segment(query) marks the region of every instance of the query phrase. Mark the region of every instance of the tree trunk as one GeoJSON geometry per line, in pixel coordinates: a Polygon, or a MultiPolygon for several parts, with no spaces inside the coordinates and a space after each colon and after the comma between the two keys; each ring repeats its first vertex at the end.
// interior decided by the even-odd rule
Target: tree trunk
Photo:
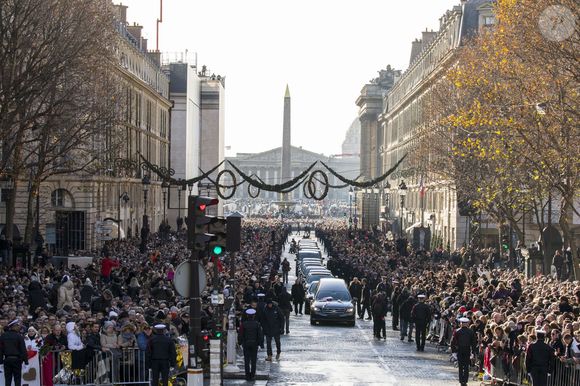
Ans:
{"type": "Polygon", "coordinates": [[[561,210],[559,220],[559,224],[562,231],[564,247],[570,247],[572,252],[572,259],[574,270],[575,279],[580,278],[580,265],[575,260],[574,254],[576,249],[575,240],[570,230],[570,226],[568,220],[568,215],[571,209],[570,202],[573,202],[573,197],[568,197],[568,199],[562,198],[561,206],[561,210]]]}
{"type": "Polygon", "coordinates": [[[30,190],[28,194],[27,206],[26,223],[24,235],[24,244],[32,246],[34,231],[35,222],[34,221],[34,207],[36,195],[38,192],[38,182],[33,182],[30,190]]]}
{"type": "Polygon", "coordinates": [[[13,229],[14,227],[15,204],[19,182],[18,178],[15,176],[13,176],[13,189],[11,190],[6,203],[6,221],[4,230],[6,239],[12,241],[13,241],[14,235],[13,229]]]}

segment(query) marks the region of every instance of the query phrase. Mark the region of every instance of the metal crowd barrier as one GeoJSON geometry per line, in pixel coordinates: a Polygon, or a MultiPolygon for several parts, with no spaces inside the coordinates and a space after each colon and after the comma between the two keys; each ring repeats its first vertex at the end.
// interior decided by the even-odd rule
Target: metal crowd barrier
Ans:
{"type": "MultiPolygon", "coordinates": [[[[525,365],[525,353],[521,353],[519,356],[515,357],[511,355],[498,355],[496,360],[492,361],[490,357],[491,353],[488,347],[485,353],[485,362],[489,363],[489,366],[485,367],[484,380],[482,384],[500,385],[528,386],[532,386],[532,382],[525,365]]],[[[580,386],[580,364],[576,364],[571,360],[562,361],[557,357],[551,367],[551,373],[548,379],[547,386],[580,386]]]]}
{"type": "Polygon", "coordinates": [[[42,386],[75,385],[148,385],[150,381],[150,372],[146,366],[145,353],[137,348],[124,348],[111,351],[97,351],[83,350],[75,352],[71,351],[52,351],[43,357],[42,365],[42,371],[51,374],[52,385],[44,381],[42,386]]]}

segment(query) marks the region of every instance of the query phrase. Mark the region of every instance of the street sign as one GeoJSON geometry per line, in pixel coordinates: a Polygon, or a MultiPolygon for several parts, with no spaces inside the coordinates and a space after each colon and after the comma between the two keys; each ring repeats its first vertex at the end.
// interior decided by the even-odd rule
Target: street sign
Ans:
{"type": "Polygon", "coordinates": [[[174,277],[173,284],[178,294],[184,297],[190,297],[192,292],[191,289],[191,284],[196,282],[199,286],[200,293],[204,291],[206,287],[206,275],[205,270],[199,262],[198,265],[199,275],[197,280],[194,280],[192,276],[193,268],[193,263],[190,261],[185,261],[180,264],[176,268],[174,277]]]}

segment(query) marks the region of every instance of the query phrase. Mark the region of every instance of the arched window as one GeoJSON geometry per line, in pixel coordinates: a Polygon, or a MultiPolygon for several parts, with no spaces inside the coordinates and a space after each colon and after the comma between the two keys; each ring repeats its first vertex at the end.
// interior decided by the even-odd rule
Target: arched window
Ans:
{"type": "Polygon", "coordinates": [[[66,208],[74,208],[74,201],[72,196],[68,190],[64,189],[55,189],[51,194],[51,203],[53,207],[66,208]]]}

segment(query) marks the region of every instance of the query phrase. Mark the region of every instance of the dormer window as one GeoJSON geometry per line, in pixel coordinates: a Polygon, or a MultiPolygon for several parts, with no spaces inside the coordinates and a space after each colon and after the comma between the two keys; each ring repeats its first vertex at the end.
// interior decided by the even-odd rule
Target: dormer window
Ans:
{"type": "Polygon", "coordinates": [[[493,16],[484,16],[483,19],[483,26],[486,27],[493,26],[495,23],[495,17],[493,16]]]}

